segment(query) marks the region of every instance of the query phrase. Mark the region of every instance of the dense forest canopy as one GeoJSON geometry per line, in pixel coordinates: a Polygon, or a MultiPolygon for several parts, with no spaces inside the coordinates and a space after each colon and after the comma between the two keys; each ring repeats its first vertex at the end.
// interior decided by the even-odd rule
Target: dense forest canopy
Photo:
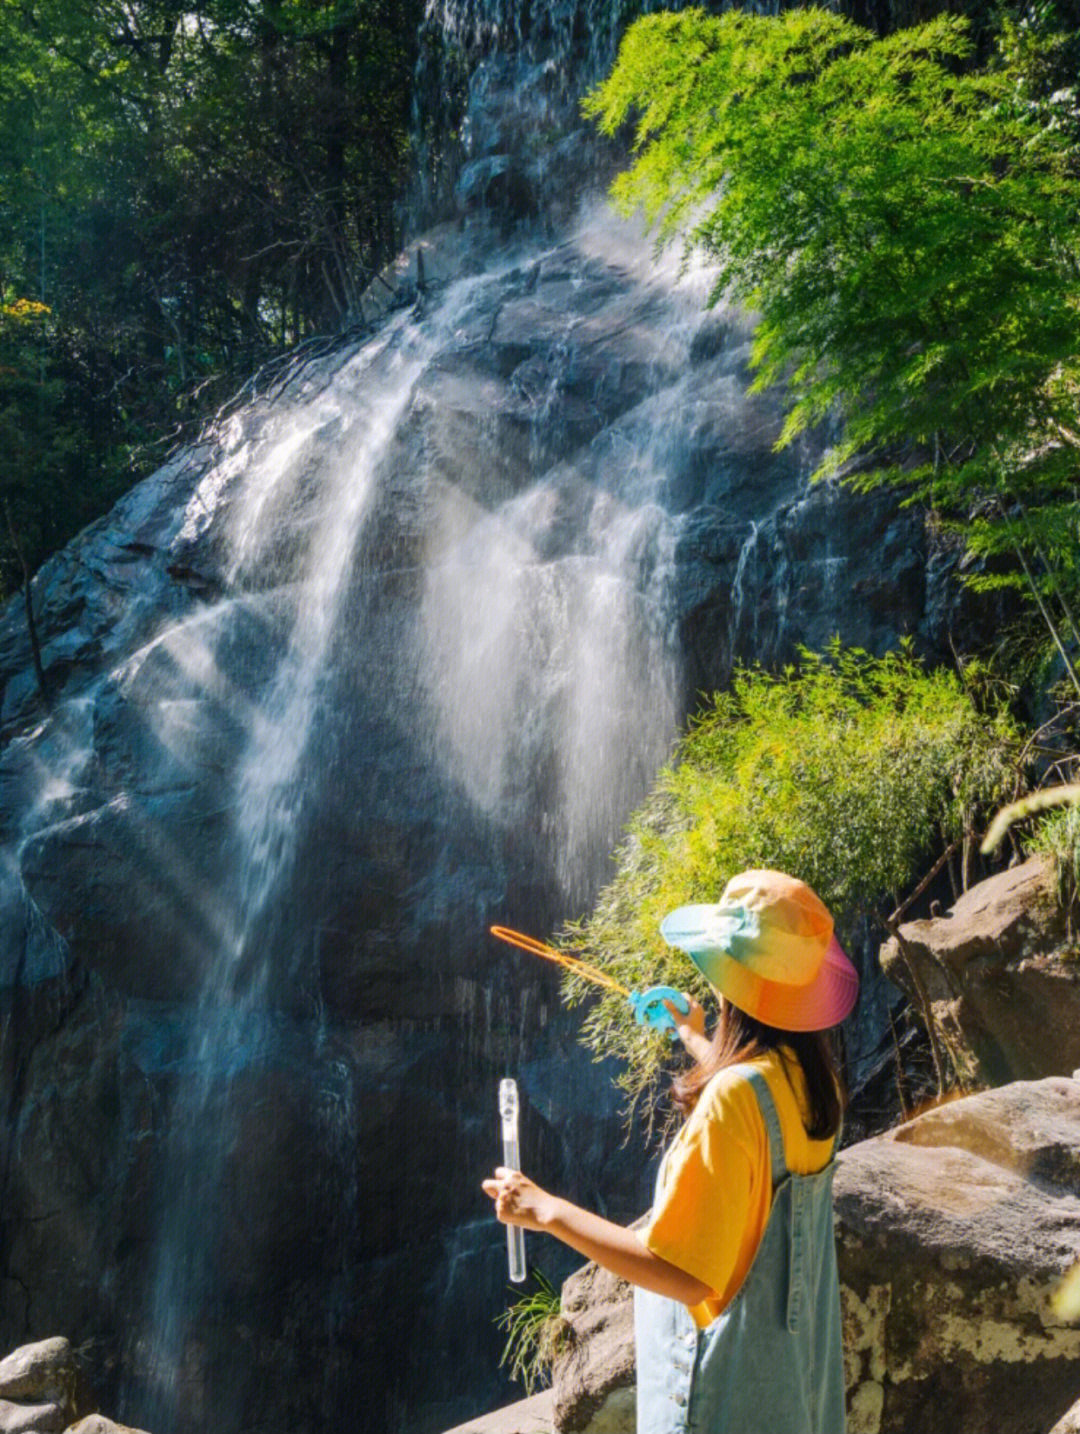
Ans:
{"type": "Polygon", "coordinates": [[[338,331],[361,318],[358,293],[400,244],[398,204],[407,165],[418,0],[204,0],[194,8],[163,0],[0,0],[0,418],[3,592],[146,470],[177,432],[214,406],[263,359],[313,333],[338,331]]]}

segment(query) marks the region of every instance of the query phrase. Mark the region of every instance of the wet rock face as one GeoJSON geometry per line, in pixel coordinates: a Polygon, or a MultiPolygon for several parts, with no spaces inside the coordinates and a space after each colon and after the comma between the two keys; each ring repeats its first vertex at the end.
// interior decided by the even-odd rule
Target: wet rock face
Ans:
{"type": "Polygon", "coordinates": [[[1073,1072],[1080,1064],[1080,971],[1064,914],[1055,899],[1053,867],[1045,858],[1036,857],[971,887],[944,916],[912,922],[900,927],[905,953],[893,938],[881,949],[882,966],[889,978],[914,997],[910,965],[915,967],[954,1065],[963,1079],[976,1083],[997,1083],[1073,1072]]]}
{"type": "Polygon", "coordinates": [[[487,270],[431,289],[422,314],[395,313],[374,339],[304,369],[274,407],[257,408],[141,485],[43,570],[34,588],[55,710],[40,709],[18,604],[0,620],[0,786],[6,859],[0,871],[0,1345],[70,1323],[87,1332],[110,1409],[161,1434],[211,1415],[218,1430],[324,1429],[361,1398],[395,1422],[432,1430],[506,1397],[492,1317],[505,1303],[505,1243],[476,1188],[497,1153],[493,1095],[500,1075],[517,1072],[526,1107],[523,1143],[537,1178],[618,1218],[636,1213],[648,1196],[641,1150],[624,1146],[609,1075],[578,1052],[551,974],[484,939],[492,921],[543,933],[588,906],[626,813],[645,792],[694,694],[725,681],[735,655],[772,661],[834,633],[880,652],[905,632],[936,653],[952,621],[918,515],[804,482],[812,454],[776,454],[777,405],[745,396],[746,331],[728,315],[702,316],[703,282],[679,289],[637,238],[600,216],[486,258],[487,270]],[[403,1348],[431,1351],[419,1373],[403,1373],[403,1348]]]}

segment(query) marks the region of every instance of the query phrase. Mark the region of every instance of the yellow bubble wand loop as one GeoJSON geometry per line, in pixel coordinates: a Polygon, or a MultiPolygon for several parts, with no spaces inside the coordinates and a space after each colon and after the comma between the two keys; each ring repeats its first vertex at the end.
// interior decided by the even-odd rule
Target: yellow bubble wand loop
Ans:
{"type": "Polygon", "coordinates": [[[577,958],[559,951],[532,937],[502,926],[491,926],[491,934],[498,939],[527,952],[560,965],[578,977],[613,991],[627,998],[639,1023],[646,1023],[675,1035],[675,1025],[664,1003],[669,1002],[685,1013],[690,1006],[682,993],[669,986],[657,986],[640,993],[629,990],[607,973],[577,958]]]}
{"type": "Polygon", "coordinates": [[[604,972],[580,959],[559,951],[525,934],[500,926],[491,926],[491,934],[497,938],[531,954],[553,961],[582,978],[612,990],[626,997],[631,995],[630,991],[604,972]]]}

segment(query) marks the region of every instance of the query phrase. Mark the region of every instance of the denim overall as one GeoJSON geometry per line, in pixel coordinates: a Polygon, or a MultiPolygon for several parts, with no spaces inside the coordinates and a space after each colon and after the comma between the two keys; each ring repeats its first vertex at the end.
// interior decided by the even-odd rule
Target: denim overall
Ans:
{"type": "Polygon", "coordinates": [[[753,1086],[767,1129],[771,1154],[773,1199],[765,1231],[747,1276],[731,1303],[706,1329],[698,1329],[684,1304],[636,1287],[635,1324],[637,1360],[637,1434],[844,1434],[845,1414],[840,1311],[832,1209],[833,1162],[817,1174],[802,1176],[787,1171],[779,1119],[764,1076],[751,1066],[738,1067],[753,1086]]]}

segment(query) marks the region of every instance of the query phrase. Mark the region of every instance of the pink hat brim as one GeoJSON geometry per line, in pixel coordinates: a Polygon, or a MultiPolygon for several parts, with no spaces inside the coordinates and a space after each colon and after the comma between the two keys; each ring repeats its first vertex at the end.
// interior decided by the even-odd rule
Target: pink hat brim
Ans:
{"type": "Polygon", "coordinates": [[[811,982],[801,986],[784,984],[755,977],[754,1009],[747,1012],[765,1024],[783,1030],[804,1032],[829,1029],[839,1024],[849,1015],[857,1000],[859,987],[858,972],[833,935],[828,946],[817,975],[811,982]]]}

